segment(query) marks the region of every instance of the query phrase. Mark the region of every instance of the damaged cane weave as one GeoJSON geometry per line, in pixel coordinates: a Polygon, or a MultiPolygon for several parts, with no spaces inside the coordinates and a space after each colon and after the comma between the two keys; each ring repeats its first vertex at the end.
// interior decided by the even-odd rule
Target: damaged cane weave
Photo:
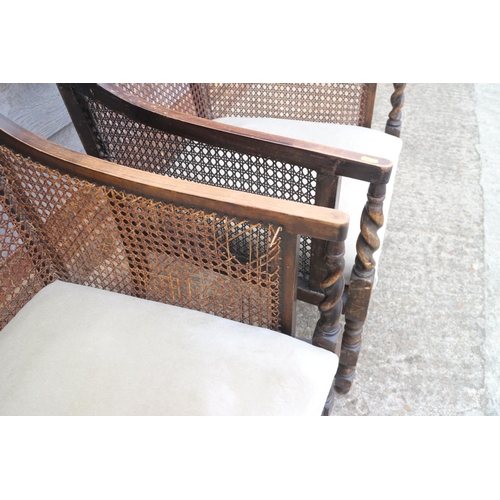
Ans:
{"type": "Polygon", "coordinates": [[[180,306],[184,306],[249,324],[279,330],[280,270],[280,227],[238,220],[223,215],[151,200],[62,174],[14,153],[6,147],[0,147],[1,173],[0,211],[4,224],[0,236],[1,272],[13,274],[12,280],[2,279],[2,283],[17,283],[10,288],[3,285],[0,291],[0,327],[4,326],[43,286],[57,279],[180,306]],[[50,264],[44,264],[47,260],[44,255],[52,256],[50,264]]]}
{"type": "MultiPolygon", "coordinates": [[[[317,171],[255,155],[242,154],[227,148],[218,147],[173,134],[162,133],[153,128],[130,119],[121,113],[110,110],[99,102],[81,95],[77,97],[86,103],[81,107],[89,114],[88,123],[92,125],[100,157],[109,161],[141,170],[194,182],[309,204],[315,204],[317,171]]],[[[309,277],[311,256],[311,238],[302,237],[300,243],[300,252],[299,271],[305,278],[309,277]]]]}

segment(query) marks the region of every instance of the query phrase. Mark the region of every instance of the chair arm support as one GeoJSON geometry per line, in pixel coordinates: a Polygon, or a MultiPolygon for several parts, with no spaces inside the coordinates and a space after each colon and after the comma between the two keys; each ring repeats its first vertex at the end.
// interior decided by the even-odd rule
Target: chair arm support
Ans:
{"type": "Polygon", "coordinates": [[[384,222],[383,207],[386,191],[386,184],[379,185],[371,184],[368,191],[368,200],[363,210],[361,218],[361,230],[358,238],[356,247],[357,253],[354,269],[356,274],[360,277],[367,278],[371,277],[375,271],[375,263],[373,255],[380,245],[380,241],[377,235],[377,231],[382,227],[384,222]]]}

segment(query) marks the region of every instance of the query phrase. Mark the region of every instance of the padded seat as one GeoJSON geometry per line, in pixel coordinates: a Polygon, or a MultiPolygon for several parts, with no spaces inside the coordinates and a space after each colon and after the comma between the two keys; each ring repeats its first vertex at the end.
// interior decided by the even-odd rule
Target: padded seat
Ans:
{"type": "Polygon", "coordinates": [[[36,294],[7,325],[0,334],[0,415],[320,415],[336,372],[338,360],[335,354],[283,334],[191,310],[80,285],[55,281],[36,294]]]}
{"type": "MultiPolygon", "coordinates": [[[[399,156],[403,141],[397,137],[369,128],[347,125],[269,118],[224,117],[214,121],[234,126],[314,143],[387,159],[393,162],[393,168],[384,203],[384,213],[388,214],[391,201],[399,156]]],[[[362,211],[367,200],[368,182],[342,177],[339,203],[337,208],[349,214],[352,223],[345,244],[345,279],[348,284],[356,253],[356,243],[359,233],[359,223],[362,211]]],[[[379,229],[377,234],[380,240],[380,247],[374,254],[374,258],[377,263],[382,248],[386,224],[379,229]]]]}

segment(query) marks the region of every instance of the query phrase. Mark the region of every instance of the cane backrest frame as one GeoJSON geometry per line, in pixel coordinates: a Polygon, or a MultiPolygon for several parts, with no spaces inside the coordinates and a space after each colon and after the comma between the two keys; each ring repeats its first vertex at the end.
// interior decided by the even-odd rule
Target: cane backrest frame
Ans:
{"type": "MultiPolygon", "coordinates": [[[[48,142],[34,136],[2,118],[0,122],[2,126],[2,220],[6,220],[2,234],[2,259],[12,259],[14,254],[22,254],[40,266],[34,290],[56,278],[152,299],[157,289],[146,291],[146,280],[140,277],[154,263],[149,259],[152,254],[167,255],[224,277],[223,289],[227,286],[226,276],[267,288],[278,272],[292,274],[283,270],[283,262],[287,261],[287,268],[296,268],[296,262],[289,262],[297,251],[293,240],[301,233],[309,233],[326,241],[344,241],[347,231],[348,217],[340,212],[311,206],[305,211],[293,203],[245,194],[230,197],[224,190],[157,176],[116,165],[72,152],[52,143],[49,150],[60,155],[51,157],[31,144],[46,146],[48,142]],[[231,243],[243,232],[249,233],[253,249],[245,261],[235,253],[231,243]],[[97,278],[91,272],[114,265],[118,270],[104,269],[104,273],[115,274],[127,270],[127,277],[120,276],[113,284],[102,275],[97,278]],[[21,142],[9,133],[17,133],[31,142],[21,142]],[[268,274],[266,282],[259,281],[263,274],[268,274]]],[[[295,297],[292,286],[286,285],[289,297],[295,297]]],[[[149,274],[158,277],[165,266],[149,274]]],[[[2,270],[6,270],[12,266],[2,266],[2,270]]]]}
{"type": "MultiPolygon", "coordinates": [[[[274,137],[271,143],[267,134],[249,133],[227,126],[186,113],[188,105],[178,106],[172,105],[172,111],[152,103],[148,110],[141,109],[143,98],[135,99],[117,85],[66,85],[58,84],[86,150],[90,154],[139,169],[211,185],[304,203],[334,207],[337,193],[337,174],[345,175],[371,182],[385,182],[390,174],[390,163],[382,159],[374,160],[347,152],[296,141],[284,145],[281,138],[274,137]],[[226,168],[221,165],[224,157],[226,168]]],[[[299,292],[301,299],[316,303],[321,300],[320,282],[326,270],[323,260],[322,243],[308,238],[301,238],[299,274],[299,292]]],[[[367,90],[373,90],[373,86],[364,86],[366,102],[370,101],[367,90]]],[[[199,99],[191,108],[201,106],[199,99]]],[[[196,89],[198,84],[192,84],[190,88],[196,89]]],[[[364,123],[370,122],[363,114],[364,123]]],[[[183,100],[177,97],[176,103],[183,100]]]]}

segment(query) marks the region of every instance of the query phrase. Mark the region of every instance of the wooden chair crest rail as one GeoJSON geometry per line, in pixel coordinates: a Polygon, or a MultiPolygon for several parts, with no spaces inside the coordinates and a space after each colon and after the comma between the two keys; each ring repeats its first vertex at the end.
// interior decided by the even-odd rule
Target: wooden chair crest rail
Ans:
{"type": "MultiPolygon", "coordinates": [[[[139,169],[189,181],[298,202],[304,205],[316,205],[341,209],[359,224],[360,230],[351,230],[346,241],[345,291],[343,299],[346,328],[336,386],[337,392],[346,393],[351,388],[360,347],[362,333],[375,280],[376,262],[382,245],[385,228],[383,210],[388,211],[395,171],[401,146],[399,137],[405,84],[396,84],[385,133],[370,129],[377,84],[180,84],[58,84],[60,92],[88,154],[139,169]]],[[[328,269],[323,241],[302,235],[300,242],[298,277],[298,299],[317,304],[324,299],[321,283],[328,269]]]]}
{"type": "Polygon", "coordinates": [[[343,327],[340,321],[344,283],[344,241],[348,231],[348,216],[341,211],[228,190],[144,172],[71,151],[28,132],[0,115],[0,390],[0,414],[7,415],[136,415],[318,415],[331,413],[333,382],[338,364],[343,327]],[[294,338],[300,234],[325,241],[327,259],[320,316],[311,344],[294,338]]]}

